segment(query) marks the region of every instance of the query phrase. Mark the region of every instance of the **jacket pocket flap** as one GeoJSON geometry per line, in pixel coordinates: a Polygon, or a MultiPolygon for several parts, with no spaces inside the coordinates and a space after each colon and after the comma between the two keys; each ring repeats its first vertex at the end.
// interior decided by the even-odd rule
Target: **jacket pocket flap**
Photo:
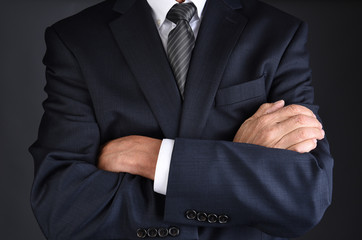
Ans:
{"type": "Polygon", "coordinates": [[[225,105],[241,102],[247,100],[261,96],[265,95],[265,89],[264,74],[263,76],[255,80],[250,81],[246,82],[236,85],[218,90],[215,101],[216,105],[216,106],[225,105]]]}

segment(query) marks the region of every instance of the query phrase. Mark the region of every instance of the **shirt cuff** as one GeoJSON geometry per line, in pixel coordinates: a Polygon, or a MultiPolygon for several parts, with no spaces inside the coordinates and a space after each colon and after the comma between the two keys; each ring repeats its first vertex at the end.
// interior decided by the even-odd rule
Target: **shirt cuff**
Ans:
{"type": "Polygon", "coordinates": [[[168,139],[163,139],[160,149],[156,165],[154,181],[154,192],[161,194],[166,195],[168,182],[169,172],[171,159],[174,145],[174,140],[168,139]]]}

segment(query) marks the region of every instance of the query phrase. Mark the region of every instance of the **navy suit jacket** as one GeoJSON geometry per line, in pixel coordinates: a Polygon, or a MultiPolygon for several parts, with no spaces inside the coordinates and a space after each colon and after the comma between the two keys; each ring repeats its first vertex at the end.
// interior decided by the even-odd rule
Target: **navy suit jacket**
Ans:
{"type": "Polygon", "coordinates": [[[44,103],[45,112],[41,123],[38,139],[30,148],[35,164],[35,175],[31,198],[33,210],[44,234],[50,239],[137,239],[137,229],[167,229],[174,227],[179,230],[175,237],[168,235],[165,239],[195,240],[200,239],[224,240],[237,239],[259,240],[295,237],[305,233],[319,222],[331,201],[333,160],[326,140],[319,141],[316,150],[303,154],[291,151],[231,142],[240,125],[264,103],[284,99],[287,104],[302,104],[317,113],[317,108],[313,103],[313,90],[306,46],[307,28],[305,23],[264,3],[252,0],[208,0],[191,61],[185,92],[185,101],[182,100],[146,0],[108,0],[48,27],[46,34],[47,51],[44,59],[47,81],[45,89],[48,95],[44,103]],[[175,139],[166,196],[154,193],[152,180],[126,173],[112,173],[97,169],[97,156],[102,145],[110,140],[129,135],[142,135],[160,139],[167,138],[175,139]],[[224,216],[221,222],[210,223],[204,213],[215,217],[224,216]],[[196,216],[185,215],[188,210],[199,214],[199,221],[196,216]]]}

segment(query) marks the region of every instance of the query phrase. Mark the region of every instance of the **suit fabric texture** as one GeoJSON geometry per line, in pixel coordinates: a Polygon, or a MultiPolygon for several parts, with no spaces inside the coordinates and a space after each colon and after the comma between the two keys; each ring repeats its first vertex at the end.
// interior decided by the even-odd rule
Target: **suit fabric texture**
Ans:
{"type": "Polygon", "coordinates": [[[241,124],[255,112],[261,104],[284,99],[287,104],[302,104],[317,114],[318,107],[313,103],[313,90],[306,43],[307,27],[305,23],[262,2],[251,0],[208,0],[206,6],[190,64],[183,102],[151,14],[151,10],[145,0],[108,0],[61,21],[46,29],[47,50],[44,60],[47,82],[45,89],[48,95],[43,105],[45,110],[40,126],[38,139],[30,148],[35,164],[35,175],[31,197],[33,210],[43,232],[48,239],[137,239],[137,229],[176,227],[180,232],[175,236],[168,235],[163,239],[210,240],[246,239],[250,240],[281,239],[300,236],[317,224],[331,202],[333,161],[326,138],[318,143],[318,147],[309,153],[301,154],[291,151],[231,142],[241,124]],[[141,135],[161,139],[166,138],[175,139],[166,196],[153,192],[153,181],[127,173],[111,173],[96,168],[100,146],[111,140],[128,135],[141,135]],[[185,214],[189,209],[202,214],[228,217],[225,223],[188,219],[185,214]]]}

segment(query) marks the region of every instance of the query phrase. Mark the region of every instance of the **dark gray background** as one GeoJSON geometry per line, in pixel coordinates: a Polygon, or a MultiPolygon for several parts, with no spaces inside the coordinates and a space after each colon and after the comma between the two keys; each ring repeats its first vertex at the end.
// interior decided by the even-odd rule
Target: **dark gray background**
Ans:
{"type": "MultiPolygon", "coordinates": [[[[360,150],[361,146],[360,137],[362,133],[361,100],[362,39],[361,35],[362,1],[319,1],[265,0],[268,2],[308,22],[310,27],[310,38],[309,45],[317,103],[321,106],[320,114],[324,120],[324,124],[335,160],[333,204],[327,211],[324,218],[316,228],[300,239],[306,240],[327,239],[362,239],[361,196],[362,171],[360,150]]],[[[33,166],[32,159],[27,150],[28,146],[35,140],[42,111],[41,104],[45,97],[43,89],[45,83],[44,68],[41,62],[45,49],[43,35],[45,27],[57,21],[99,1],[100,0],[12,0],[7,1],[1,0],[0,9],[0,171],[0,240],[44,239],[32,214],[29,199],[33,175],[33,166]]]]}

